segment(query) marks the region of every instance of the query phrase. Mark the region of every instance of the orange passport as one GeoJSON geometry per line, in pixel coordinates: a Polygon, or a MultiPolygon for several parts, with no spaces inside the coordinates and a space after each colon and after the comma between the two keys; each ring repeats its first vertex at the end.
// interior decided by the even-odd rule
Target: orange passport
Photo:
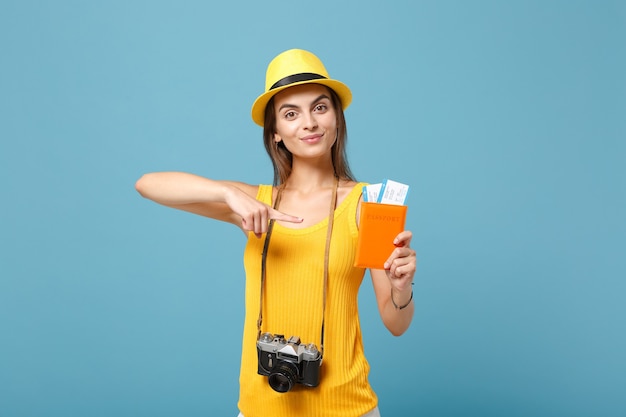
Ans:
{"type": "Polygon", "coordinates": [[[407,210],[408,207],[404,205],[395,205],[367,202],[362,202],[360,212],[359,231],[356,256],[354,265],[358,267],[378,269],[383,269],[385,262],[395,248],[393,241],[396,236],[404,230],[407,210]]]}

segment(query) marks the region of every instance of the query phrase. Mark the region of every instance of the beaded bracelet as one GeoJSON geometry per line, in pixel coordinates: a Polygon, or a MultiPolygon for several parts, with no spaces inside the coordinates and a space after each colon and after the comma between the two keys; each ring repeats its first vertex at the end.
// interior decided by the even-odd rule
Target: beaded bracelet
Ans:
{"type": "MultiPolygon", "coordinates": [[[[391,300],[394,306],[397,310],[401,310],[405,308],[411,303],[413,296],[413,289],[412,289],[410,298],[405,305],[401,306],[398,306],[395,302],[393,296],[393,287],[391,290],[391,300]]],[[[412,285],[414,284],[412,283],[411,283],[412,285]]]]}

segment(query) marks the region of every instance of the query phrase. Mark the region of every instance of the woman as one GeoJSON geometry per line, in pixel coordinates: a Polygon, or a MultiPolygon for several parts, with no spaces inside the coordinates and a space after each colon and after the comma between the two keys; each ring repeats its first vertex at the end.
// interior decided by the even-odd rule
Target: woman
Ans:
{"type": "MultiPolygon", "coordinates": [[[[350,171],[345,154],[346,129],[343,111],[351,102],[351,93],[346,85],[329,77],[322,62],[310,52],[294,49],[279,54],[268,66],[265,92],[257,98],[252,108],[252,119],[264,129],[264,144],[274,166],[274,186],[212,180],[190,174],[173,172],[145,174],[135,185],[140,194],[158,203],[236,225],[248,236],[244,256],[246,275],[246,307],[240,380],[239,410],[244,417],[283,416],[379,416],[377,398],[368,381],[369,366],[364,356],[357,307],[357,295],[365,270],[354,266],[362,183],[356,183],[350,171]],[[274,351],[289,345],[296,356],[282,356],[274,351]]],[[[401,335],[409,326],[413,316],[412,283],[416,267],[415,252],[410,248],[411,232],[403,231],[394,239],[394,248],[382,270],[370,270],[379,311],[384,324],[393,335],[401,335]]]]}

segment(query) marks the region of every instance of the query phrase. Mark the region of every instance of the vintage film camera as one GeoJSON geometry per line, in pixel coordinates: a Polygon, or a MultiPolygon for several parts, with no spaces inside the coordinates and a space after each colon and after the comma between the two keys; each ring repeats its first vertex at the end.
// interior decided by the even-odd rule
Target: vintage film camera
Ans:
{"type": "Polygon", "coordinates": [[[287,341],[283,335],[267,333],[262,333],[257,342],[258,364],[258,374],[268,376],[269,385],[276,391],[282,393],[288,392],[296,383],[315,388],[319,384],[322,355],[314,343],[302,345],[298,336],[291,336],[287,341]]]}

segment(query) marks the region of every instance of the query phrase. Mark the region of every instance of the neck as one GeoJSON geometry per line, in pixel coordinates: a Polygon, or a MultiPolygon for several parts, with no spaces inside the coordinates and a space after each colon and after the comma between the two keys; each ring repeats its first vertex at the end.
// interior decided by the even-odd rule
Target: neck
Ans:
{"type": "Polygon", "coordinates": [[[322,165],[316,164],[311,164],[306,162],[302,162],[294,160],[291,173],[285,184],[285,188],[296,189],[303,191],[309,191],[322,188],[334,187],[335,177],[332,161],[322,165]]]}
{"type": "Polygon", "coordinates": [[[305,174],[295,173],[293,172],[284,184],[286,189],[296,189],[303,192],[307,192],[326,188],[330,188],[334,186],[335,180],[334,172],[327,173],[305,174]]]}

